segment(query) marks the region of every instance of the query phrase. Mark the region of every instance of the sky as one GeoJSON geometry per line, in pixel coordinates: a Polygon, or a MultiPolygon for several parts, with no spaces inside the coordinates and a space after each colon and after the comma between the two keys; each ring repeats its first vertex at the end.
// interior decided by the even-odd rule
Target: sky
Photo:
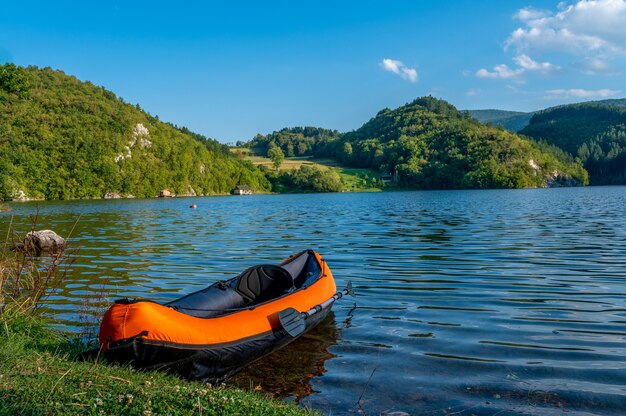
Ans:
{"type": "Polygon", "coordinates": [[[529,111],[567,103],[626,96],[626,0],[572,0],[568,1],[500,0],[287,1],[121,2],[97,1],[13,2],[3,0],[0,16],[0,61],[26,66],[51,67],[106,88],[159,118],[226,143],[250,139],[257,133],[265,134],[284,127],[313,126],[348,131],[358,128],[383,108],[395,108],[425,94],[443,98],[460,109],[499,109],[529,111]]]}

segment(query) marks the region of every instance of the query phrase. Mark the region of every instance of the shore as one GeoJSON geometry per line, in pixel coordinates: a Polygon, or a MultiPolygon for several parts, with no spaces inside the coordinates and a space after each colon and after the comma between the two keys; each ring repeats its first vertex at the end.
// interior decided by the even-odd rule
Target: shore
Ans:
{"type": "MultiPolygon", "coordinates": [[[[149,415],[156,414],[179,415],[312,415],[312,411],[263,396],[252,389],[248,391],[186,380],[158,371],[138,371],[129,366],[111,365],[97,357],[81,360],[80,354],[97,346],[97,341],[79,334],[62,332],[54,327],[56,322],[41,314],[39,307],[58,284],[67,278],[66,269],[76,258],[76,252],[63,247],[61,251],[44,259],[26,255],[19,251],[7,250],[11,242],[8,238],[0,252],[0,415],[30,414],[35,415],[149,415]]],[[[101,315],[96,313],[96,323],[101,315]]]]}
{"type": "Polygon", "coordinates": [[[312,411],[264,397],[257,393],[188,381],[160,372],[139,372],[129,367],[109,365],[99,361],[79,361],[75,358],[80,351],[81,344],[50,329],[40,318],[29,316],[18,316],[8,317],[4,313],[0,318],[0,414],[95,415],[124,414],[147,415],[157,414],[180,415],[313,415],[312,411]]]}

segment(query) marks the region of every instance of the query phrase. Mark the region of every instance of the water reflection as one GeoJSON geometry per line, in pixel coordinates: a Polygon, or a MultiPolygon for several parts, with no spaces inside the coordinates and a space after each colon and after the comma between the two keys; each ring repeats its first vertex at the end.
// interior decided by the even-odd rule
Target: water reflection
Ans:
{"type": "Polygon", "coordinates": [[[255,388],[270,395],[289,399],[297,402],[313,393],[317,392],[312,381],[315,377],[322,376],[326,371],[324,364],[328,360],[336,356],[329,351],[329,347],[337,343],[339,332],[336,326],[334,313],[331,311],[328,317],[313,329],[278,351],[258,361],[227,382],[243,389],[255,388]]]}

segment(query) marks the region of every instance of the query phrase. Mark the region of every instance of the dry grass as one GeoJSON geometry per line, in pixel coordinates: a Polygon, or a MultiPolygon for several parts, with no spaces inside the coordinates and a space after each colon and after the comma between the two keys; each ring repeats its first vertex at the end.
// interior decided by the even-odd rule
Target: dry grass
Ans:
{"type": "MultiPolygon", "coordinates": [[[[315,160],[311,158],[307,157],[295,157],[293,158],[285,158],[282,163],[279,171],[290,171],[295,169],[299,169],[303,165],[313,166],[323,170],[328,170],[330,167],[327,165],[319,163],[315,160]]],[[[268,158],[259,156],[246,156],[244,159],[249,161],[255,165],[262,165],[267,167],[273,169],[272,161],[268,158]]]]}
{"type": "MultiPolygon", "coordinates": [[[[309,156],[305,156],[303,157],[295,157],[285,158],[282,163],[279,171],[289,171],[300,168],[303,165],[313,166],[323,170],[326,170],[332,167],[338,167],[342,166],[332,159],[315,159],[309,156]]],[[[230,150],[239,157],[244,160],[248,161],[257,166],[263,165],[273,170],[272,162],[269,158],[255,155],[251,149],[247,148],[231,147],[230,150]]]]}
{"type": "MultiPolygon", "coordinates": [[[[69,252],[66,245],[54,253],[47,253],[37,256],[33,248],[22,244],[24,238],[12,229],[12,218],[5,239],[4,245],[0,250],[0,316],[4,319],[9,319],[16,316],[30,314],[39,307],[43,299],[51,294],[60,282],[65,279],[69,267],[74,261],[76,253],[69,252]]],[[[31,219],[32,223],[31,230],[34,231],[37,223],[37,214],[31,219]]]]}

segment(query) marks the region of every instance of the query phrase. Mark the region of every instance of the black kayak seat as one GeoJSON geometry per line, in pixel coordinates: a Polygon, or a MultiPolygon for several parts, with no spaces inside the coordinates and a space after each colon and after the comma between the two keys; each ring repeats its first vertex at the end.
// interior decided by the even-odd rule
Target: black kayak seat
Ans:
{"type": "Polygon", "coordinates": [[[195,292],[173,301],[165,304],[165,305],[173,308],[185,314],[201,318],[209,318],[223,315],[243,307],[246,302],[242,295],[232,288],[220,282],[218,282],[202,290],[195,292]]]}
{"type": "Polygon", "coordinates": [[[166,305],[186,314],[197,317],[206,318],[216,317],[268,301],[288,293],[293,287],[293,280],[290,273],[281,267],[272,265],[261,265],[249,268],[229,282],[218,282],[206,288],[165,304],[166,305]]]}
{"type": "Polygon", "coordinates": [[[259,304],[281,296],[287,293],[293,288],[294,284],[293,279],[290,273],[282,267],[274,265],[258,265],[245,270],[236,280],[237,284],[236,289],[238,293],[242,295],[245,300],[247,305],[259,304]]]}

